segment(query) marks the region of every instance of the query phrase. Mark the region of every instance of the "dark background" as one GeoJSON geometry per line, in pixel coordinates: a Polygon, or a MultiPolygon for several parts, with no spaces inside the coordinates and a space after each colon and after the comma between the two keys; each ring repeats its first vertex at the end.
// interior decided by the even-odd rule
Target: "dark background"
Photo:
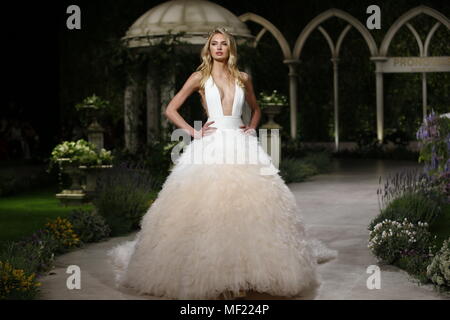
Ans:
{"type": "MultiPolygon", "coordinates": [[[[123,36],[134,21],[152,7],[165,1],[122,0],[106,1],[92,1],[14,2],[4,13],[2,30],[6,32],[3,45],[2,73],[3,77],[4,99],[1,105],[1,117],[30,121],[39,135],[43,152],[48,152],[62,139],[67,139],[73,113],[69,111],[77,103],[94,92],[106,95],[117,87],[111,87],[105,92],[105,87],[110,81],[103,72],[103,68],[95,59],[104,47],[107,40],[123,36]],[[66,26],[66,7],[74,3],[81,7],[82,30],[68,30],[66,26]]],[[[395,20],[406,11],[421,4],[429,6],[448,16],[450,12],[449,1],[333,1],[329,0],[311,1],[245,1],[215,0],[238,16],[252,11],[271,21],[283,34],[292,46],[301,31],[310,20],[327,9],[338,8],[348,12],[364,24],[367,18],[366,9],[369,5],[378,4],[382,12],[382,30],[370,30],[379,47],[382,38],[395,20]]],[[[332,108],[332,69],[329,48],[316,30],[308,40],[303,53],[303,66],[300,72],[301,99],[299,112],[308,115],[309,106],[324,107],[309,118],[300,118],[300,135],[310,140],[329,141],[331,129],[329,122],[332,108]],[[313,128],[326,127],[321,131],[313,128]]],[[[342,90],[340,88],[342,112],[358,117],[358,110],[352,110],[351,103],[372,104],[366,108],[375,109],[375,91],[373,65],[369,60],[369,52],[362,38],[353,29],[342,47],[342,68],[348,70],[347,76],[341,73],[342,90]],[[359,83],[357,75],[367,79],[359,83]],[[371,72],[360,75],[363,68],[371,72]]],[[[288,95],[288,67],[281,62],[281,51],[271,36],[264,35],[265,47],[274,49],[267,56],[267,66],[256,72],[255,89],[278,89],[288,95]]],[[[389,91],[389,81],[397,83],[417,79],[410,75],[389,75],[385,77],[386,105],[397,103],[395,91],[389,91]]],[[[421,115],[421,83],[416,81],[414,89],[415,117],[421,115]]],[[[345,24],[334,19],[324,24],[335,39],[345,24]]],[[[436,93],[437,105],[449,98],[447,88],[436,93]]],[[[254,34],[261,28],[251,22],[249,26],[254,34]]],[[[376,130],[372,112],[367,122],[376,130]]],[[[436,74],[436,81],[447,81],[448,77],[436,74]]],[[[280,117],[280,122],[288,122],[288,115],[280,117]]],[[[352,139],[352,132],[345,133],[345,126],[342,134],[352,139]]],[[[117,89],[116,96],[120,96],[124,93],[117,89]]],[[[433,100],[433,89],[428,93],[433,100]]],[[[413,38],[411,47],[417,47],[413,38]]],[[[364,110],[359,117],[364,117],[364,110]]]]}

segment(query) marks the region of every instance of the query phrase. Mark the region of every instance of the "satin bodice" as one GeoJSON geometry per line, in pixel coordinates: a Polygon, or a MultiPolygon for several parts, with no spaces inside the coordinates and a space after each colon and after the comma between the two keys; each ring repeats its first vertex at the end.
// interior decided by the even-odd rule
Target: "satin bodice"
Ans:
{"type": "Polygon", "coordinates": [[[236,79],[235,82],[235,90],[233,99],[231,115],[224,115],[220,94],[219,90],[211,75],[210,75],[205,84],[205,96],[209,116],[207,121],[216,121],[210,126],[223,129],[238,129],[242,124],[243,126],[242,115],[243,108],[245,101],[245,94],[243,89],[238,84],[236,79]]]}

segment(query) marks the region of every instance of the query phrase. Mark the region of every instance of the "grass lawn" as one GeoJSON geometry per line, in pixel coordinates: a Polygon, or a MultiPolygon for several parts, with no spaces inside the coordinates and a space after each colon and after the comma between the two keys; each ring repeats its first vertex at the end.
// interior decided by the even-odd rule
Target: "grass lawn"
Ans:
{"type": "MultiPolygon", "coordinates": [[[[14,196],[0,198],[0,243],[10,240],[14,241],[29,235],[43,227],[48,220],[52,220],[58,217],[66,217],[76,207],[72,206],[64,207],[60,203],[55,197],[55,192],[54,188],[47,188],[42,190],[32,191],[14,196]]],[[[91,204],[87,204],[77,208],[93,208],[91,204]]]]}

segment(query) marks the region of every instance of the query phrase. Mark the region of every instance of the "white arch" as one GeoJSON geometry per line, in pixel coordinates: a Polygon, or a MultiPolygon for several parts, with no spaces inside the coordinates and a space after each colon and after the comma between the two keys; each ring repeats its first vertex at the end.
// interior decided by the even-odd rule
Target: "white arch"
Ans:
{"type": "Polygon", "coordinates": [[[443,15],[439,12],[427,6],[421,5],[410,10],[405,13],[397,19],[394,23],[389,29],[384,37],[380,47],[380,56],[385,57],[387,56],[388,50],[391,42],[393,38],[401,27],[411,19],[420,14],[426,14],[434,18],[444,25],[450,30],[450,20],[443,15]]]}
{"type": "Polygon", "coordinates": [[[424,55],[427,56],[428,56],[428,50],[431,39],[432,38],[434,34],[437,29],[441,24],[440,22],[436,22],[436,23],[430,30],[426,38],[424,46],[424,55]]]}
{"type": "MultiPolygon", "coordinates": [[[[254,13],[249,12],[237,17],[243,22],[252,21],[261,25],[262,26],[271,33],[276,40],[280,46],[283,53],[284,59],[291,59],[292,57],[291,49],[288,43],[282,33],[270,22],[264,18],[254,13]]],[[[260,33],[258,39],[262,36],[263,33],[260,33]]]]}
{"type": "Polygon", "coordinates": [[[303,47],[305,43],[312,31],[324,21],[334,16],[342,19],[346,21],[358,30],[365,40],[372,56],[376,56],[378,52],[378,49],[375,41],[372,36],[362,23],[354,17],[346,12],[338,9],[332,8],[320,14],[310,21],[300,34],[295,43],[293,54],[294,59],[299,59],[303,47]]]}

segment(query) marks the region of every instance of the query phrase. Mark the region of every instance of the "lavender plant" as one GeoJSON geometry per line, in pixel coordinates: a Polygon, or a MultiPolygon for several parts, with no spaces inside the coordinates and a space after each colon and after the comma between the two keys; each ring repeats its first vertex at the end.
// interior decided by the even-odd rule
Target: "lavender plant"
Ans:
{"type": "Polygon", "coordinates": [[[424,221],[431,224],[441,212],[442,208],[442,198],[435,191],[435,181],[429,176],[419,169],[409,169],[387,175],[386,182],[382,185],[382,177],[379,178],[379,186],[377,190],[378,202],[380,213],[370,224],[368,229],[372,230],[374,225],[386,219],[401,221],[406,217],[415,224],[419,221],[424,221]]]}
{"type": "Polygon", "coordinates": [[[111,236],[119,235],[129,232],[138,228],[140,220],[145,213],[151,203],[152,193],[155,183],[151,174],[145,167],[140,164],[132,164],[125,162],[116,165],[110,170],[103,172],[99,177],[97,187],[97,191],[93,202],[97,209],[99,214],[105,218],[107,224],[111,229],[111,236]]]}
{"type": "Polygon", "coordinates": [[[72,224],[75,232],[79,236],[82,243],[98,242],[107,238],[111,232],[110,227],[106,224],[105,219],[94,210],[75,209],[69,214],[68,219],[72,224]]]}
{"type": "Polygon", "coordinates": [[[448,203],[450,203],[450,117],[448,115],[438,115],[433,110],[430,115],[425,118],[423,123],[416,133],[417,138],[419,141],[420,149],[419,162],[424,163],[424,172],[436,182],[436,191],[444,195],[447,199],[448,203]]]}

